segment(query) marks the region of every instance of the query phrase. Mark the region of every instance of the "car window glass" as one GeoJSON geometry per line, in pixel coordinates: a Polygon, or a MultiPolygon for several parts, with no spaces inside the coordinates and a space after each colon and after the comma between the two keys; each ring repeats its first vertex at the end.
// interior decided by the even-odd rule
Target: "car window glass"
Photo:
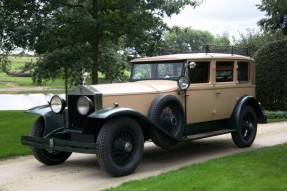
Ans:
{"type": "Polygon", "coordinates": [[[216,82],[228,82],[233,81],[233,73],[234,63],[232,62],[216,62],[216,82]]]}
{"type": "Polygon", "coordinates": [[[182,74],[183,70],[184,63],[182,62],[167,62],[169,63],[163,62],[159,62],[161,63],[137,63],[133,65],[132,80],[136,80],[153,79],[172,79],[176,80],[182,74]]]}
{"type": "Polygon", "coordinates": [[[151,65],[149,64],[135,64],[133,70],[134,70],[133,75],[133,79],[150,79],[151,77],[151,65]]]}
{"type": "Polygon", "coordinates": [[[210,62],[196,62],[196,67],[193,69],[189,69],[189,73],[190,83],[208,83],[209,81],[209,72],[210,62]]]}
{"type": "Polygon", "coordinates": [[[240,82],[244,82],[249,81],[249,66],[248,62],[238,62],[238,81],[240,82]]]}

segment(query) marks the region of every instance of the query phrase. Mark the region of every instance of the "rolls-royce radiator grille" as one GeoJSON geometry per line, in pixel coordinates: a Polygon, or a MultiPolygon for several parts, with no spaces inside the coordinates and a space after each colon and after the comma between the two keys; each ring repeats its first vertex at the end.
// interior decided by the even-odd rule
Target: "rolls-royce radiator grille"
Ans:
{"type": "MultiPolygon", "coordinates": [[[[68,98],[68,114],[69,128],[76,129],[80,129],[84,128],[87,122],[87,116],[84,116],[79,113],[77,109],[77,103],[78,99],[83,95],[69,95],[68,98]]],[[[85,95],[91,100],[94,104],[94,96],[88,95],[85,95]]]]}

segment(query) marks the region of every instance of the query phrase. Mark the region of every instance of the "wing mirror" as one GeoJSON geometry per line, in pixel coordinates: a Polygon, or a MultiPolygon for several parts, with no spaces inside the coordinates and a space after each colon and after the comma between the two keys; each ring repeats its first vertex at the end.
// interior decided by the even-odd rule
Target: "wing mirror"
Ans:
{"type": "Polygon", "coordinates": [[[190,62],[189,61],[188,66],[190,69],[194,69],[196,67],[196,63],[194,62],[190,62]]]}

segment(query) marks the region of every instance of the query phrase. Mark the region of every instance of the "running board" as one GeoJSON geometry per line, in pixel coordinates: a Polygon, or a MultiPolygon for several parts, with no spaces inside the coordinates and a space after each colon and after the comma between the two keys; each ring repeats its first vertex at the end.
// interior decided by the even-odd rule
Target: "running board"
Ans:
{"type": "Polygon", "coordinates": [[[182,141],[196,140],[199,139],[210,137],[214,136],[219,135],[235,132],[237,130],[225,129],[221,129],[223,130],[219,130],[203,133],[191,135],[188,136],[183,138],[182,141]]]}

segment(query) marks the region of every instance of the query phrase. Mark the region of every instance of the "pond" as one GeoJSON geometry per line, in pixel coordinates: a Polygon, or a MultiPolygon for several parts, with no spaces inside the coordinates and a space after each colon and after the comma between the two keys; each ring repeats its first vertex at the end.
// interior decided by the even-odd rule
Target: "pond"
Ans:
{"type": "Polygon", "coordinates": [[[46,94],[48,95],[40,94],[0,94],[0,110],[25,110],[38,106],[42,105],[46,105],[51,98],[54,94],[46,94]]]}

